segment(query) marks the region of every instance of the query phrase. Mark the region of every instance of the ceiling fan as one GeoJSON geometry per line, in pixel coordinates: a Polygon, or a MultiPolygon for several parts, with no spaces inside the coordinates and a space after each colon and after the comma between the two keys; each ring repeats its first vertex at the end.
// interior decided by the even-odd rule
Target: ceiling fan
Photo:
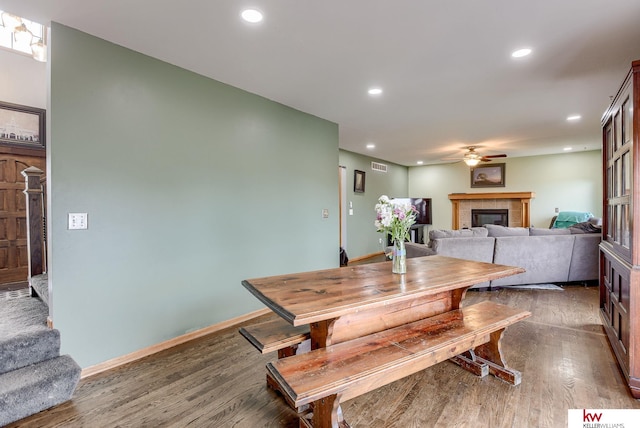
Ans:
{"type": "MultiPolygon", "coordinates": [[[[508,156],[506,154],[484,155],[479,154],[476,150],[477,146],[468,146],[466,152],[461,159],[456,157],[455,160],[462,160],[469,166],[475,166],[482,162],[490,162],[494,158],[503,158],[508,156]]],[[[448,159],[442,159],[445,160],[450,160],[448,159]]]]}

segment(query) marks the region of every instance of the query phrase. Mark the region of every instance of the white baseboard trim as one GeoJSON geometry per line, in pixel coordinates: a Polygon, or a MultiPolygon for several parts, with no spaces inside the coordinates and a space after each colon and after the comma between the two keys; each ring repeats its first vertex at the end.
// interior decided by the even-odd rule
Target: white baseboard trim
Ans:
{"type": "Polygon", "coordinates": [[[384,254],[383,250],[382,252],[378,252],[361,256],[352,258],[349,259],[350,262],[356,262],[379,256],[384,254]]]}
{"type": "Polygon", "coordinates": [[[136,361],[159,352],[219,331],[251,319],[267,314],[271,312],[267,307],[232,319],[197,330],[139,350],[126,355],[120,356],[92,366],[82,369],[81,378],[82,379],[110,370],[128,363],[136,361]]]}

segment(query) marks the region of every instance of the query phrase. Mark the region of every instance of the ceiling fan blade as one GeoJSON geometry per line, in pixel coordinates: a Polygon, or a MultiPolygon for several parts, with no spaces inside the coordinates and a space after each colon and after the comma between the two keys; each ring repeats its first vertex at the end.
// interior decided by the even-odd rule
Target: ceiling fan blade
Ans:
{"type": "Polygon", "coordinates": [[[482,157],[487,159],[494,158],[503,158],[508,156],[505,154],[498,154],[494,155],[486,155],[482,157]]]}

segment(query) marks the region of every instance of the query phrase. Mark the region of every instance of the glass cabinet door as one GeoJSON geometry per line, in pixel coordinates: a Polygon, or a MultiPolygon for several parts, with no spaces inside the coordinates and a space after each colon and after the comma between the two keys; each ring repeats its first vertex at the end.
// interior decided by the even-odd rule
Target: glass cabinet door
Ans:
{"type": "Polygon", "coordinates": [[[627,93],[619,104],[613,107],[609,121],[605,124],[603,136],[604,140],[603,145],[604,154],[606,161],[606,185],[604,189],[607,203],[606,212],[607,219],[604,239],[612,244],[623,257],[630,259],[631,255],[631,226],[632,222],[630,207],[632,195],[633,179],[632,138],[632,103],[627,93]]]}

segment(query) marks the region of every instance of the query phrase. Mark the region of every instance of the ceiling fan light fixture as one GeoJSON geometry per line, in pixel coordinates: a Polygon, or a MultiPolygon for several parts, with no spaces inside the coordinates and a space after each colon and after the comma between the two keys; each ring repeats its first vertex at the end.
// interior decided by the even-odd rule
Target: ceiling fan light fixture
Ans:
{"type": "Polygon", "coordinates": [[[475,166],[479,164],[480,160],[481,159],[475,158],[465,158],[464,161],[466,165],[471,166],[475,166]]]}

